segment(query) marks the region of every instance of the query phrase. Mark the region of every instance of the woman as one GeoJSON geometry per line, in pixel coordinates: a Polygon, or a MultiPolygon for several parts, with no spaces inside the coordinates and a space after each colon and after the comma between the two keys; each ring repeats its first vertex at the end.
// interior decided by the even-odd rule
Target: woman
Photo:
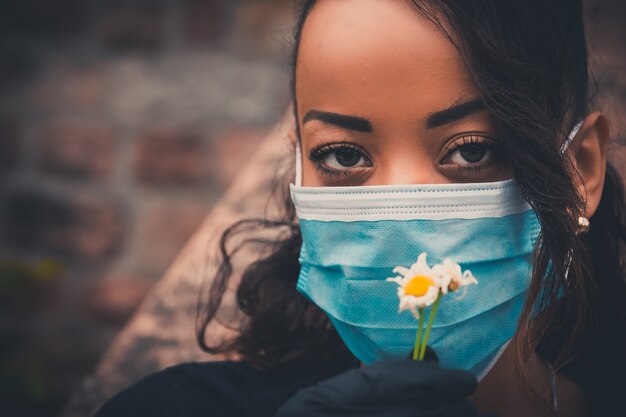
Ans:
{"type": "Polygon", "coordinates": [[[626,415],[626,408],[618,395],[624,388],[626,329],[623,246],[626,236],[625,201],[620,177],[607,161],[608,125],[604,115],[589,108],[587,56],[580,1],[352,0],[305,1],[297,26],[293,86],[297,133],[296,178],[281,221],[243,221],[224,233],[222,244],[224,259],[200,321],[198,341],[210,353],[236,352],[243,361],[182,365],[154,374],[110,400],[98,416],[146,414],[181,415],[306,415],[470,416],[493,412],[500,416],[539,416],[626,415]],[[461,301],[445,298],[433,327],[431,361],[406,360],[417,323],[410,316],[397,313],[396,288],[384,279],[410,265],[422,251],[434,262],[449,258],[472,270],[479,283],[461,301]],[[250,234],[253,228],[287,227],[290,233],[274,243],[272,255],[248,266],[237,293],[239,306],[248,318],[240,335],[222,346],[207,346],[204,332],[217,311],[231,270],[225,242],[240,230],[250,234]]]}

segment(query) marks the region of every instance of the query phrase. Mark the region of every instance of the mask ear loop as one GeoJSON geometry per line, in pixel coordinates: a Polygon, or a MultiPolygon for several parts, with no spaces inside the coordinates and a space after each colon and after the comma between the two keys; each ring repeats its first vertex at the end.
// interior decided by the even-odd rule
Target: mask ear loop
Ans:
{"type": "MultiPolygon", "coordinates": [[[[557,412],[558,408],[557,387],[556,371],[554,369],[551,363],[545,361],[550,371],[550,386],[552,409],[553,411],[557,412]]],[[[561,155],[563,155],[579,131],[583,124],[584,120],[580,120],[573,128],[564,144],[561,146],[560,151],[561,155]]],[[[573,253],[572,249],[569,249],[567,254],[566,263],[566,268],[564,276],[565,283],[569,283],[569,276],[570,268],[573,257],[573,253]]]]}
{"type": "Polygon", "coordinates": [[[584,122],[584,120],[580,120],[573,128],[569,135],[568,136],[567,140],[563,143],[560,149],[560,151],[561,155],[563,155],[574,139],[578,133],[584,122]]]}
{"type": "Polygon", "coordinates": [[[300,187],[302,184],[302,154],[301,149],[300,140],[296,139],[295,161],[295,167],[296,171],[295,176],[295,186],[300,187]]]}
{"type": "MultiPolygon", "coordinates": [[[[561,147],[560,150],[561,155],[563,155],[574,139],[578,133],[584,122],[585,121],[581,119],[573,128],[568,137],[561,147]]],[[[569,272],[571,263],[573,257],[572,248],[568,252],[566,260],[566,268],[564,277],[566,282],[568,281],[569,272]]]]}

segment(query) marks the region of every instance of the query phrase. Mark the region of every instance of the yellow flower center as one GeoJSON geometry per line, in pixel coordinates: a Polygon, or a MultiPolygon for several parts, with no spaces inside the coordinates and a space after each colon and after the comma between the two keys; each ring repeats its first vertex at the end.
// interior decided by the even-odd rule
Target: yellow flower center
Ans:
{"type": "Polygon", "coordinates": [[[404,288],[405,295],[411,295],[420,297],[425,295],[430,287],[434,285],[434,282],[430,278],[423,276],[415,276],[408,282],[404,288]]]}

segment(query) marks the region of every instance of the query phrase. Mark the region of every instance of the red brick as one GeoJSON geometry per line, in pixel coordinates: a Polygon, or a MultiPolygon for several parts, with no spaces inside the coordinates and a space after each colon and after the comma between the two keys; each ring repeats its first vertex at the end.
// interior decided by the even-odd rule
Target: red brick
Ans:
{"type": "Polygon", "coordinates": [[[119,201],[90,197],[83,197],[75,199],[74,217],[72,227],[68,232],[69,238],[69,246],[71,253],[80,258],[87,259],[103,259],[119,254],[124,248],[128,228],[123,204],[119,201]]]}
{"type": "Polygon", "coordinates": [[[106,126],[97,122],[78,119],[64,119],[54,121],[43,129],[39,165],[44,172],[56,174],[66,177],[82,179],[89,178],[103,178],[109,176],[113,168],[116,143],[112,130],[106,126]]]}
{"type": "Polygon", "coordinates": [[[132,250],[138,255],[139,266],[145,270],[161,273],[170,265],[183,246],[197,229],[205,217],[209,212],[210,208],[206,203],[190,201],[183,201],[179,200],[169,203],[157,203],[147,204],[140,208],[137,217],[138,223],[136,228],[137,234],[134,240],[136,245],[132,250]]]}
{"type": "Polygon", "coordinates": [[[207,179],[207,166],[205,158],[205,145],[203,137],[197,132],[183,128],[161,126],[153,128],[145,132],[138,140],[135,155],[134,168],[135,176],[143,185],[154,186],[196,186],[207,179]]]}
{"type": "Polygon", "coordinates": [[[0,118],[0,172],[9,172],[17,166],[20,158],[20,131],[17,120],[9,118],[0,118]]]}
{"type": "Polygon", "coordinates": [[[3,236],[8,246],[31,252],[39,252],[59,254],[80,260],[89,261],[107,259],[119,253],[124,246],[127,230],[126,218],[122,202],[111,198],[91,196],[61,196],[35,190],[18,190],[6,196],[5,205],[2,215],[3,236]]]}
{"type": "Polygon", "coordinates": [[[43,111],[57,110],[61,109],[73,112],[84,112],[90,110],[100,111],[105,102],[110,88],[105,70],[100,66],[96,65],[78,68],[70,63],[63,63],[48,70],[45,78],[36,84],[32,94],[32,101],[43,111]]]}

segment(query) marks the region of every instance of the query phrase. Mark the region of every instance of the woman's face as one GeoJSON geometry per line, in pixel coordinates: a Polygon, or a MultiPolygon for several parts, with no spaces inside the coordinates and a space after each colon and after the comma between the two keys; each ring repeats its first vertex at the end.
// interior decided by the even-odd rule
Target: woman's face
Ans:
{"type": "Polygon", "coordinates": [[[303,186],[326,186],[474,182],[496,181],[511,178],[506,163],[498,150],[498,141],[492,120],[482,104],[481,96],[463,64],[460,54],[445,36],[407,1],[375,0],[320,0],[312,10],[303,28],[296,70],[296,98],[303,157],[303,186]]]}

